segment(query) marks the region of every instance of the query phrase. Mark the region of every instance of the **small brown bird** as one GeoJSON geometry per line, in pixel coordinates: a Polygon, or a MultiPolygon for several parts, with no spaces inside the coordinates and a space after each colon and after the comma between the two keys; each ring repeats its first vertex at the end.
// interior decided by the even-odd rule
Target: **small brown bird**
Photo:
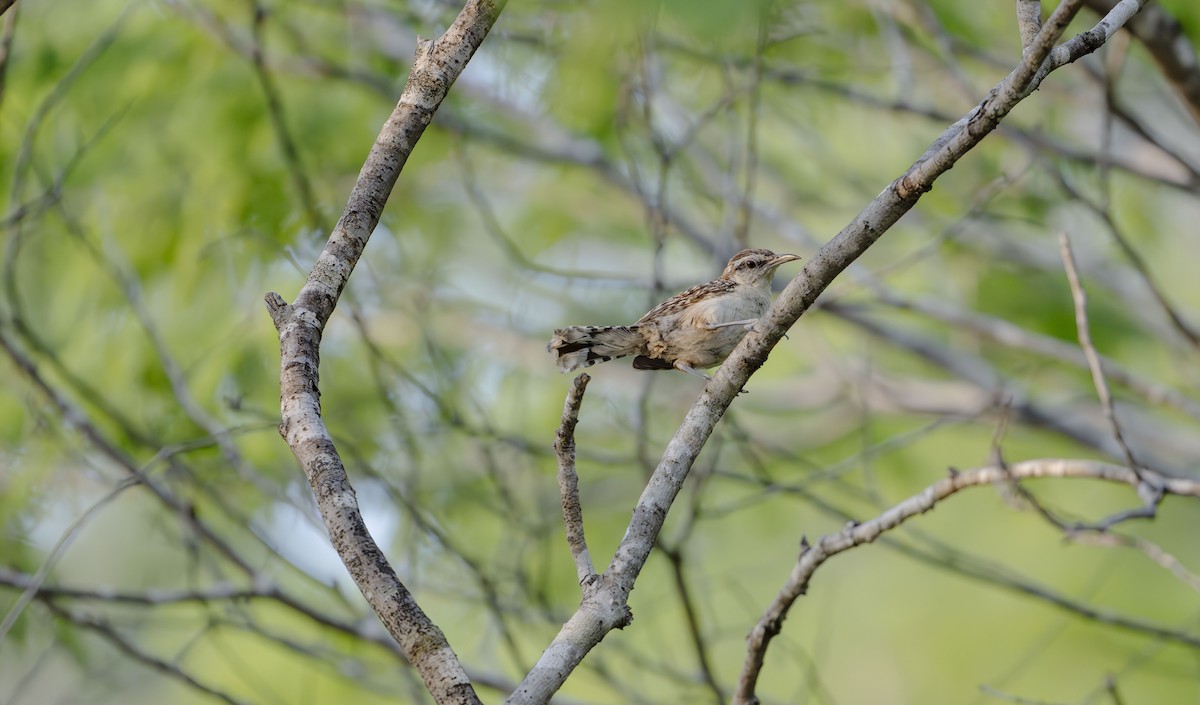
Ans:
{"type": "Polygon", "coordinates": [[[718,279],[692,287],[664,301],[630,326],[573,326],[556,330],[547,348],[554,356],[560,370],[566,372],[634,354],[633,367],[640,370],[676,369],[708,379],[712,378],[699,370],[717,365],[724,361],[752,326],[769,308],[771,301],[770,288],[774,273],[780,265],[801,258],[791,254],[777,254],[765,249],[745,249],[733,256],[718,279]]]}

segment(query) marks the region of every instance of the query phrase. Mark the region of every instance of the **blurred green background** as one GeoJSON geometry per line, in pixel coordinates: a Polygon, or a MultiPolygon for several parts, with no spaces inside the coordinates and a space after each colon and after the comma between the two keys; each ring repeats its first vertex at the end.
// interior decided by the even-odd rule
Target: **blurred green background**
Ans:
{"type": "MultiPolygon", "coordinates": [[[[278,433],[278,342],[261,296],[294,297],[339,214],[372,140],[400,94],[416,38],[440,35],[459,9],[449,2],[22,1],[3,16],[9,45],[0,100],[0,215],[4,245],[0,320],[0,619],[12,617],[0,646],[0,698],[4,703],[429,702],[330,549],[302,474],[278,433]],[[35,575],[47,588],[26,606],[21,588],[35,575]]],[[[810,256],[1011,69],[1021,53],[1012,2],[565,2],[510,3],[410,159],[322,342],[322,407],[371,526],[401,577],[464,660],[485,702],[502,701],[578,604],[579,592],[563,533],[551,446],[570,377],[559,376],[543,346],[556,326],[629,323],[667,295],[713,276],[743,244],[810,256]]],[[[1200,308],[1200,126],[1143,46],[1121,33],[1099,54],[1058,71],[827,292],[748,384],[703,453],[631,598],[635,623],[607,637],[562,690],[563,703],[707,703],[728,698],[745,657],[745,637],[790,571],[800,544],[877,514],[958,468],[1044,456],[1122,461],[1082,359],[1056,235],[1070,235],[1087,292],[1092,339],[1107,358],[1121,426],[1140,462],[1167,474],[1197,474],[1200,353],[1190,334],[1200,308]]],[[[765,703],[1200,703],[1200,506],[1169,497],[1154,520],[1121,524],[1119,534],[1153,543],[1178,563],[1129,548],[1069,540],[1007,487],[970,489],[902,528],[824,565],[770,649],[759,692],[765,703]]],[[[624,360],[595,368],[577,431],[583,512],[593,557],[602,568],[621,537],[644,481],[702,384],[684,374],[634,372],[624,360]]],[[[1027,482],[1042,506],[1071,521],[1094,520],[1137,504],[1127,488],[1080,480],[1027,482]]],[[[1200,44],[1200,5],[1163,0],[1193,55],[1200,44]]],[[[1068,33],[1087,29],[1099,16],[1085,9],[1068,33]]]]}

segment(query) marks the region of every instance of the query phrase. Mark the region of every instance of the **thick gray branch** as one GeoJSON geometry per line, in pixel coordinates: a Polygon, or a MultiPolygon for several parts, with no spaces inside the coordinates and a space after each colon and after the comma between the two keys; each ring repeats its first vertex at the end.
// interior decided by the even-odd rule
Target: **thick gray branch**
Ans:
{"type": "Polygon", "coordinates": [[[1064,0],[1047,20],[1022,56],[1021,63],[968,114],[948,128],[905,173],[895,180],[847,226],[815,254],[717,372],[674,435],[637,504],[626,533],[608,569],[586,594],[580,609],[564,627],[508,701],[514,704],[545,704],[592,647],[611,629],[625,626],[631,618],[627,606],[628,597],[662,527],[670,507],[713,428],[752,373],[762,366],[771,349],[835,278],[874,243],[933,186],[934,181],[999,125],[1000,121],[1052,71],[1096,49],[1125,20],[1128,7],[1140,8],[1146,0],[1127,0],[1098,26],[1051,51],[1083,0],[1064,0]]]}
{"type": "Polygon", "coordinates": [[[341,217],[294,303],[289,305],[276,293],[266,295],[267,306],[281,339],[281,419],[280,430],[304,470],[332,542],[359,589],[415,668],[437,703],[479,703],[465,671],[440,630],[419,607],[368,532],[346,472],[322,418],[319,399],[319,348],[323,330],[380,216],[398,176],[415,145],[451,87],[496,20],[506,0],[469,0],[450,28],[437,41],[420,41],[406,86],[369,153],[341,217]]]}
{"type": "Polygon", "coordinates": [[[1029,49],[1041,28],[1042,24],[1040,0],[1017,0],[1016,7],[1017,21],[1022,43],[1023,52],[1029,49]]]}

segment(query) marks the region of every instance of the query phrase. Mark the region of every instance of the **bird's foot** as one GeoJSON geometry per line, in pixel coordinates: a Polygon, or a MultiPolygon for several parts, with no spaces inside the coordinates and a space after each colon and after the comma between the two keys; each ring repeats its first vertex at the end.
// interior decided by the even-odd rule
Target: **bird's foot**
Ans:
{"type": "Polygon", "coordinates": [[[675,368],[686,373],[703,378],[707,381],[711,381],[712,377],[709,375],[681,361],[677,361],[673,363],[675,368]]]}

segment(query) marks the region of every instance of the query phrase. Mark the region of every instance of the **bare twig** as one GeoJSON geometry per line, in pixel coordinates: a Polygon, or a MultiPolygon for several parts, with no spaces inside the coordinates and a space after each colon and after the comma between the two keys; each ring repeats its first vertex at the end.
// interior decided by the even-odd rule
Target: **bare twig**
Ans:
{"type": "Polygon", "coordinates": [[[1117,684],[1115,676],[1111,673],[1106,675],[1104,687],[1114,705],[1124,705],[1124,700],[1121,696],[1117,688],[1117,684]]]}
{"type": "MultiPolygon", "coordinates": [[[[136,478],[127,478],[94,503],[65,529],[37,570],[22,586],[22,592],[0,622],[0,644],[4,641],[8,633],[25,608],[39,593],[49,573],[54,567],[61,556],[74,540],[80,530],[97,512],[110,503],[126,490],[138,484],[136,478]]],[[[3,581],[4,569],[0,567],[0,581],[3,581]]]]}
{"type": "Polygon", "coordinates": [[[1178,557],[1164,550],[1161,546],[1144,538],[1111,532],[1091,531],[1073,531],[1067,535],[1071,540],[1082,543],[1111,547],[1128,547],[1139,551],[1159,566],[1169,571],[1194,590],[1200,591],[1200,576],[1189,570],[1178,557]]]}
{"type": "Polygon", "coordinates": [[[1195,348],[1200,349],[1200,335],[1171,302],[1155,278],[1149,265],[1125,235],[1122,229],[1114,218],[1106,197],[1102,203],[1096,203],[1082,193],[1061,170],[1056,170],[1054,175],[1062,188],[1073,198],[1102,220],[1110,235],[1114,240],[1167,318],[1173,329],[1195,348]]]}
{"type": "Polygon", "coordinates": [[[1090,337],[1090,328],[1087,311],[1087,297],[1080,280],[1070,242],[1066,233],[1059,233],[1060,252],[1072,294],[1078,338],[1088,364],[1096,391],[1103,408],[1104,413],[1112,429],[1114,437],[1120,446],[1130,467],[1136,469],[1138,464],[1124,438],[1115,414],[1111,394],[1104,373],[1099,355],[1090,337]]]}
{"type": "Polygon", "coordinates": [[[37,365],[14,344],[0,326],[0,346],[18,369],[46,398],[68,425],[74,428],[105,457],[112,461],[129,476],[129,481],[142,484],[165,506],[178,516],[182,517],[194,531],[248,577],[256,573],[230,543],[216,533],[195,515],[192,504],[170,492],[167,484],[151,477],[135,464],[133,460],[94,424],[88,416],[65,395],[49,383],[37,365]]]}
{"type": "Polygon", "coordinates": [[[749,77],[750,87],[748,92],[745,146],[746,155],[743,167],[743,182],[738,199],[737,218],[733,233],[734,241],[740,249],[749,247],[753,210],[752,206],[754,198],[759,165],[759,117],[761,102],[764,54],[769,38],[769,22],[772,8],[770,3],[763,3],[760,9],[758,20],[758,34],[749,77]]]}
{"type": "MultiPolygon", "coordinates": [[[[1140,476],[1128,467],[1081,460],[1045,459],[1010,464],[1004,467],[990,466],[963,472],[954,472],[916,495],[888,509],[875,518],[860,524],[851,524],[839,533],[824,536],[811,545],[803,541],[799,558],[783,587],[748,637],[749,646],[734,702],[743,705],[756,703],[755,689],[769,643],[781,630],[783,620],[796,600],[805,593],[816,570],[831,557],[860,545],[874,541],[886,532],[930,510],[939,502],[963,489],[1016,479],[1047,478],[1087,478],[1123,483],[1137,489],[1147,479],[1162,484],[1166,493],[1200,498],[1200,481],[1183,478],[1168,478],[1146,470],[1140,476]]],[[[1189,643],[1200,643],[1199,639],[1188,639],[1189,643]]]]}
{"type": "MultiPolygon", "coordinates": [[[[1087,359],[1079,347],[1054,337],[1023,328],[1007,320],[959,308],[944,300],[932,298],[909,299],[881,286],[873,288],[882,302],[889,306],[909,310],[953,326],[958,330],[967,330],[989,340],[1015,349],[1028,351],[1084,369],[1088,367],[1087,359]]],[[[1102,367],[1107,378],[1123,386],[1152,404],[1168,406],[1196,418],[1200,418],[1200,404],[1171,387],[1147,378],[1111,359],[1101,356],[1102,367]]]]}
{"type": "Polygon", "coordinates": [[[244,702],[212,686],[203,683],[182,669],[179,665],[162,660],[147,653],[104,621],[81,614],[71,612],[59,606],[54,601],[44,601],[47,608],[58,617],[75,625],[93,631],[114,647],[134,660],[173,679],[181,682],[194,690],[232,705],[240,705],[244,702]]]}
{"type": "MultiPolygon", "coordinates": [[[[978,413],[994,405],[994,394],[1002,392],[1010,398],[1010,405],[1017,418],[1024,423],[1046,428],[1114,457],[1122,457],[1123,453],[1107,431],[1102,432],[1085,415],[1060,412],[1038,402],[1016,381],[1004,378],[989,361],[982,356],[948,348],[942,344],[865,315],[852,307],[839,304],[824,306],[822,310],[833,313],[856,326],[915,354],[944,370],[976,386],[982,395],[987,395],[968,407],[968,413],[978,413]]],[[[1185,468],[1169,454],[1157,449],[1141,449],[1140,455],[1149,467],[1181,473],[1185,468]]],[[[904,408],[923,408],[909,403],[904,408]]]]}
{"type": "Polygon", "coordinates": [[[268,108],[268,114],[301,204],[304,209],[310,228],[319,229],[326,227],[320,214],[319,206],[303,164],[296,142],[293,138],[285,120],[283,102],[265,58],[263,28],[268,10],[256,0],[253,7],[253,13],[250,52],[253,67],[268,108]]]}
{"type": "MultiPolygon", "coordinates": [[[[1059,238],[1060,252],[1065,268],[1073,299],[1078,338],[1088,364],[1104,415],[1110,426],[1114,438],[1120,447],[1131,470],[1140,475],[1140,466],[1124,437],[1116,414],[1111,395],[1103,369],[1100,357],[1091,339],[1087,310],[1087,298],[1079,277],[1069,239],[1065,233],[1060,233],[1059,238]]],[[[1153,507],[1157,502],[1157,498],[1152,504],[1148,502],[1149,516],[1153,516],[1153,507]]]]}
{"type": "Polygon", "coordinates": [[[586,544],[575,463],[575,449],[574,430],[577,423],[581,404],[590,376],[582,372],[573,381],[565,401],[561,424],[556,435],[554,446],[558,460],[558,483],[560,489],[566,536],[576,567],[578,580],[581,585],[591,584],[597,577],[586,544]]]}
{"type": "Polygon", "coordinates": [[[686,578],[683,551],[680,544],[669,547],[660,545],[660,550],[670,563],[675,586],[684,615],[689,634],[695,650],[702,679],[718,705],[725,702],[726,696],[717,680],[715,670],[712,665],[709,653],[710,649],[704,637],[693,597],[686,578]]]}
{"type": "MultiPolygon", "coordinates": [[[[1123,615],[1118,612],[1096,608],[1017,575],[989,561],[955,549],[914,529],[908,534],[918,538],[928,548],[920,548],[886,533],[874,541],[879,544],[926,565],[951,572],[987,585],[1041,601],[1082,619],[1200,650],[1200,635],[1123,615]]],[[[771,494],[782,493],[801,498],[827,516],[857,525],[855,515],[830,503],[802,484],[782,484],[763,476],[748,476],[722,471],[722,477],[757,486],[771,494]]],[[[1188,496],[1196,497],[1196,492],[1187,492],[1188,496]]],[[[1187,489],[1186,484],[1177,489],[1187,489]]]]}

